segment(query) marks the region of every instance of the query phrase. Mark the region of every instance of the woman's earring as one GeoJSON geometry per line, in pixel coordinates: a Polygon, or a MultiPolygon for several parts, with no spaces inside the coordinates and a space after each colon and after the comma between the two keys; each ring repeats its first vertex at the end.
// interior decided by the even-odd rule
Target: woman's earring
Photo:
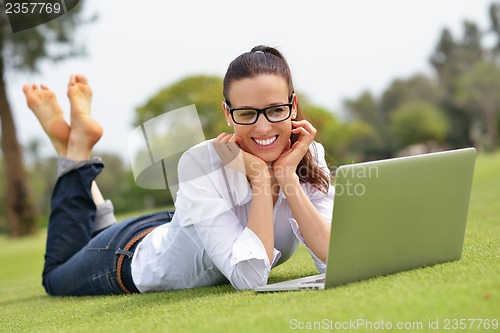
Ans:
{"type": "Polygon", "coordinates": [[[227,125],[230,127],[231,127],[231,125],[228,121],[227,125]]]}

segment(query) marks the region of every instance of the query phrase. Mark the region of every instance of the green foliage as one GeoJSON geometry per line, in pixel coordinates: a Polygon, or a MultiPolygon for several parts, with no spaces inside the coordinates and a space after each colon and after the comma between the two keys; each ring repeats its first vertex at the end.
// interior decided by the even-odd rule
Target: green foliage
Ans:
{"type": "Polygon", "coordinates": [[[350,148],[354,150],[355,154],[359,156],[358,160],[372,159],[380,156],[384,156],[389,145],[389,140],[386,129],[387,123],[387,115],[380,106],[380,101],[368,91],[363,91],[357,98],[345,100],[344,105],[352,120],[348,124],[349,132],[353,138],[353,143],[350,148]]]}
{"type": "Polygon", "coordinates": [[[104,194],[105,198],[110,199],[113,203],[116,213],[118,214],[135,210],[151,209],[172,204],[172,198],[169,191],[161,190],[149,190],[141,188],[135,183],[134,178],[131,171],[126,168],[124,163],[118,155],[109,153],[96,153],[96,155],[101,157],[104,163],[105,167],[99,175],[96,180],[102,193],[104,194]]]}
{"type": "MultiPolygon", "coordinates": [[[[10,69],[33,71],[37,71],[40,61],[47,59],[54,61],[59,61],[64,58],[82,55],[85,51],[83,41],[74,38],[74,34],[81,25],[90,23],[96,20],[96,16],[86,18],[82,16],[85,1],[79,1],[79,4],[63,16],[30,29],[15,33],[12,33],[5,11],[0,11],[0,51],[3,55],[4,67],[10,69]]],[[[24,17],[24,19],[30,19],[29,15],[24,17]]],[[[18,17],[23,20],[23,15],[18,17]]]]}
{"type": "Polygon", "coordinates": [[[435,80],[426,75],[421,74],[417,74],[405,79],[395,79],[383,93],[381,98],[380,107],[386,115],[385,120],[387,121],[389,114],[394,111],[406,102],[414,100],[423,100],[433,104],[438,104],[439,100],[440,87],[435,80]]]}
{"type": "MultiPolygon", "coordinates": [[[[37,223],[36,210],[32,201],[32,196],[29,189],[28,179],[21,156],[11,110],[7,98],[7,89],[6,74],[11,71],[37,71],[42,60],[52,60],[57,61],[69,57],[83,54],[83,47],[75,43],[76,39],[72,35],[81,24],[94,20],[82,18],[83,1],[64,15],[63,19],[59,18],[24,31],[12,33],[6,12],[0,10],[0,97],[0,115],[2,126],[2,148],[5,158],[7,182],[5,186],[7,200],[1,202],[7,203],[6,212],[8,219],[8,234],[19,236],[31,233],[37,223]]],[[[31,15],[21,15],[17,17],[18,23],[25,19],[31,19],[31,15]]]]}
{"type": "MultiPolygon", "coordinates": [[[[6,208],[5,205],[0,205],[0,234],[1,234],[7,231],[7,223],[5,211],[6,208]]],[[[0,175],[4,175],[5,173],[5,168],[3,158],[0,153],[0,175]]],[[[6,181],[5,177],[0,177],[0,189],[4,189],[6,185],[6,181]]],[[[0,191],[0,202],[6,202],[6,200],[5,195],[6,195],[5,191],[0,191]]]]}
{"type": "Polygon", "coordinates": [[[339,151],[335,148],[339,147],[333,134],[337,134],[336,128],[340,127],[340,123],[336,116],[331,112],[317,105],[313,105],[305,95],[300,94],[298,98],[303,116],[316,128],[317,134],[314,140],[320,142],[324,146],[327,157],[327,161],[329,165],[333,164],[336,158],[339,158],[339,151]]]}
{"type": "Polygon", "coordinates": [[[457,102],[458,102],[470,108],[472,112],[479,109],[483,103],[490,103],[496,106],[500,104],[500,94],[498,93],[500,90],[500,68],[494,63],[483,61],[481,61],[474,64],[470,71],[460,77],[457,83],[459,89],[457,92],[457,102]]]}
{"type": "Polygon", "coordinates": [[[224,120],[224,116],[222,108],[222,79],[214,76],[199,75],[185,78],[173,84],[162,89],[144,104],[136,110],[136,116],[135,125],[138,126],[146,121],[164,113],[170,111],[193,104],[196,105],[197,110],[206,139],[212,138],[224,131],[227,131],[227,125],[224,120]]]}
{"type": "Polygon", "coordinates": [[[492,60],[499,64],[500,58],[500,3],[492,3],[489,8],[488,12],[491,24],[491,31],[495,36],[496,42],[492,50],[492,60]]]}
{"type": "Polygon", "coordinates": [[[161,190],[154,190],[141,188],[136,183],[132,171],[127,171],[121,181],[117,191],[113,196],[109,196],[113,203],[115,208],[115,212],[119,214],[134,211],[150,210],[161,207],[172,207],[173,201],[170,191],[165,189],[161,190]]]}
{"type": "Polygon", "coordinates": [[[347,109],[351,112],[353,117],[361,120],[371,124],[375,127],[380,127],[384,122],[384,118],[379,109],[379,103],[377,99],[368,91],[364,91],[355,99],[347,99],[344,103],[347,109]]]}
{"type": "Polygon", "coordinates": [[[378,159],[392,156],[406,145],[428,141],[441,142],[447,147],[454,148],[474,145],[480,149],[495,150],[498,142],[500,102],[500,31],[500,4],[491,4],[489,11],[491,25],[490,29],[482,30],[475,22],[464,21],[462,35],[457,38],[446,27],[442,32],[437,44],[430,57],[430,62],[435,70],[436,78],[430,76],[418,74],[406,79],[396,79],[382,92],[380,99],[366,90],[354,99],[347,99],[344,104],[350,118],[364,123],[368,131],[349,147],[363,159],[378,159]],[[483,40],[488,34],[493,35],[498,42],[492,46],[485,46],[483,40]]]}
{"type": "Polygon", "coordinates": [[[448,137],[447,142],[449,146],[454,147],[470,146],[476,142],[472,137],[473,127],[476,126],[473,117],[469,111],[457,98],[457,91],[460,90],[459,85],[460,78],[467,73],[474,67],[475,63],[482,61],[489,57],[492,51],[484,47],[482,40],[486,34],[473,22],[465,21],[463,24],[463,32],[461,38],[455,38],[448,29],[444,29],[440,39],[430,59],[430,61],[436,72],[440,87],[441,94],[439,103],[447,114],[452,124],[448,137]]]}
{"type": "Polygon", "coordinates": [[[497,143],[497,121],[500,110],[500,67],[492,62],[481,61],[474,64],[470,71],[461,76],[457,81],[456,101],[468,112],[475,123],[480,123],[484,129],[484,134],[477,138],[476,145],[481,146],[485,145],[488,150],[495,150],[497,143]]]}
{"type": "Polygon", "coordinates": [[[434,141],[441,143],[444,141],[449,127],[449,123],[442,111],[432,104],[421,100],[415,100],[406,102],[398,107],[390,116],[391,123],[389,128],[400,148],[421,142],[434,141]]]}
{"type": "Polygon", "coordinates": [[[461,40],[456,40],[448,29],[443,29],[440,39],[430,59],[431,64],[435,68],[441,83],[446,89],[448,93],[453,92],[456,78],[469,70],[473,66],[475,62],[482,60],[484,53],[482,42],[482,34],[478,26],[474,22],[465,21],[463,24],[463,35],[461,40]]]}
{"type": "Polygon", "coordinates": [[[28,176],[30,187],[36,206],[37,212],[43,216],[48,216],[50,212],[50,202],[53,188],[57,179],[57,157],[50,157],[45,159],[38,159],[27,166],[28,176]]]}
{"type": "MultiPolygon", "coordinates": [[[[135,126],[139,126],[152,119],[161,115],[165,115],[169,112],[194,104],[203,130],[203,136],[200,140],[192,138],[193,132],[186,129],[189,124],[178,125],[181,115],[175,115],[176,120],[169,123],[166,119],[157,119],[160,124],[157,129],[151,131],[156,134],[148,136],[149,147],[156,147],[163,152],[177,152],[177,154],[167,154],[168,158],[162,159],[168,172],[169,182],[176,177],[178,160],[185,146],[193,146],[189,142],[195,141],[196,143],[202,140],[214,138],[222,132],[228,131],[222,108],[222,78],[214,76],[198,75],[184,78],[162,89],[136,110],[135,126]]],[[[147,204],[162,205],[172,204],[172,193],[168,190],[157,190],[153,191],[141,189],[135,184],[129,184],[129,193],[135,197],[134,203],[140,203],[147,199],[147,204]],[[138,197],[145,194],[145,198],[138,197]]],[[[145,150],[138,150],[134,159],[139,166],[143,160],[149,160],[149,152],[145,150]]],[[[175,192],[176,184],[175,180],[173,184],[168,184],[175,192]]],[[[152,125],[147,128],[157,127],[152,125]]],[[[130,177],[134,179],[131,173],[130,177]]]]}
{"type": "Polygon", "coordinates": [[[303,115],[316,128],[317,132],[315,140],[321,143],[325,147],[327,164],[331,166],[337,165],[345,163],[350,163],[354,160],[360,160],[361,158],[354,149],[358,143],[363,140],[370,140],[374,133],[368,122],[354,119],[346,122],[341,120],[335,113],[320,106],[313,104],[306,95],[298,94],[298,97],[303,115]]]}
{"type": "MultiPolygon", "coordinates": [[[[443,117],[433,116],[434,112],[425,112],[421,115],[416,112],[398,112],[401,108],[406,109],[416,101],[426,101],[425,110],[430,106],[437,108],[439,97],[439,87],[433,79],[423,74],[417,74],[405,79],[395,79],[382,94],[380,99],[375,97],[369,92],[363,92],[355,99],[346,100],[345,105],[348,111],[360,122],[357,126],[362,125],[364,135],[358,138],[352,147],[362,159],[377,159],[391,156],[405,145],[415,143],[419,140],[438,139],[442,142],[443,130],[448,130],[448,126],[443,127],[443,117]],[[436,124],[431,121],[429,123],[435,128],[426,130],[422,128],[417,129],[418,124],[412,124],[411,118],[416,118],[420,120],[438,118],[436,124]],[[436,127],[441,127],[440,134],[436,136],[436,127]],[[398,130],[397,126],[404,126],[398,130]],[[407,132],[410,126],[412,131],[407,132]],[[430,136],[428,132],[435,133],[430,136]],[[394,115],[397,111],[398,115],[394,115]]],[[[419,126],[427,126],[423,124],[419,126]]]]}

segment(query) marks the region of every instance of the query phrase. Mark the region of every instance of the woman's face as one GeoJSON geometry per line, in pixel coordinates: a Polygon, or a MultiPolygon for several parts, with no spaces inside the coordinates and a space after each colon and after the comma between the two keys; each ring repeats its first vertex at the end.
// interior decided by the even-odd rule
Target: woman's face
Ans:
{"type": "MultiPolygon", "coordinates": [[[[291,119],[294,119],[296,115],[296,104],[294,95],[292,111],[291,117],[284,121],[276,123],[272,123],[267,120],[264,114],[260,114],[256,123],[249,125],[241,125],[234,123],[228,110],[224,103],[223,104],[227,122],[231,124],[234,128],[234,134],[240,138],[239,142],[241,149],[260,158],[266,162],[272,162],[278,159],[278,158],[289,143],[291,132],[291,119]]],[[[285,79],[279,76],[270,74],[264,74],[251,78],[246,78],[232,82],[229,88],[229,94],[228,99],[231,104],[231,108],[235,108],[248,107],[262,109],[270,106],[289,103],[289,90],[288,85],[285,79]]]]}

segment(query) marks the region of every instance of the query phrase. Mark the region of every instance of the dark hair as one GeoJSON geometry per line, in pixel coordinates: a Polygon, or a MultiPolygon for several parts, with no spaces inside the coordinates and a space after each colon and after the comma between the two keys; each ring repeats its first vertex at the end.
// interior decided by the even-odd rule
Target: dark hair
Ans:
{"type": "MultiPolygon", "coordinates": [[[[253,48],[250,52],[244,53],[239,56],[231,62],[224,77],[223,84],[223,95],[229,107],[231,106],[228,97],[231,83],[235,81],[247,78],[251,78],[263,74],[268,74],[277,75],[283,78],[287,82],[290,96],[294,93],[294,89],[291,72],[287,62],[284,57],[277,49],[267,46],[260,45],[253,48]]],[[[329,174],[320,168],[309,149],[298,165],[296,171],[300,181],[309,183],[319,190],[325,193],[327,192],[330,184],[329,174]]],[[[300,120],[304,119],[299,106],[297,102],[297,115],[294,120],[300,120]]],[[[290,139],[292,144],[298,140],[298,135],[292,134],[290,139]]]]}

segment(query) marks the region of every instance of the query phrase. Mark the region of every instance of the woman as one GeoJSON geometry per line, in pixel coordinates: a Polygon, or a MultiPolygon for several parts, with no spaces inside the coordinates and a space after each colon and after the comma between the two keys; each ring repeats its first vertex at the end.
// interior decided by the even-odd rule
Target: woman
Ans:
{"type": "Polygon", "coordinates": [[[91,158],[91,149],[102,135],[102,129],[90,116],[91,91],[84,76],[72,76],[68,88],[71,111],[71,127],[66,123],[53,93],[46,86],[24,85],[24,90],[28,103],[51,140],[59,156],[58,179],[53,192],[42,283],[50,295],[85,295],[129,293],[191,288],[229,282],[237,289],[249,289],[266,284],[271,268],[287,260],[301,241],[307,247],[319,271],[324,273],[333,204],[333,192],[321,145],[313,141],[316,131],[310,123],[302,119],[287,62],[278,50],[260,45],[236,58],[230,65],[224,78],[224,101],[222,105],[227,123],[234,129],[234,134],[222,133],[215,139],[204,142],[185,152],[179,162],[179,187],[174,212],[159,212],[115,223],[111,203],[104,200],[94,180],[104,166],[99,158],[91,158]]]}

